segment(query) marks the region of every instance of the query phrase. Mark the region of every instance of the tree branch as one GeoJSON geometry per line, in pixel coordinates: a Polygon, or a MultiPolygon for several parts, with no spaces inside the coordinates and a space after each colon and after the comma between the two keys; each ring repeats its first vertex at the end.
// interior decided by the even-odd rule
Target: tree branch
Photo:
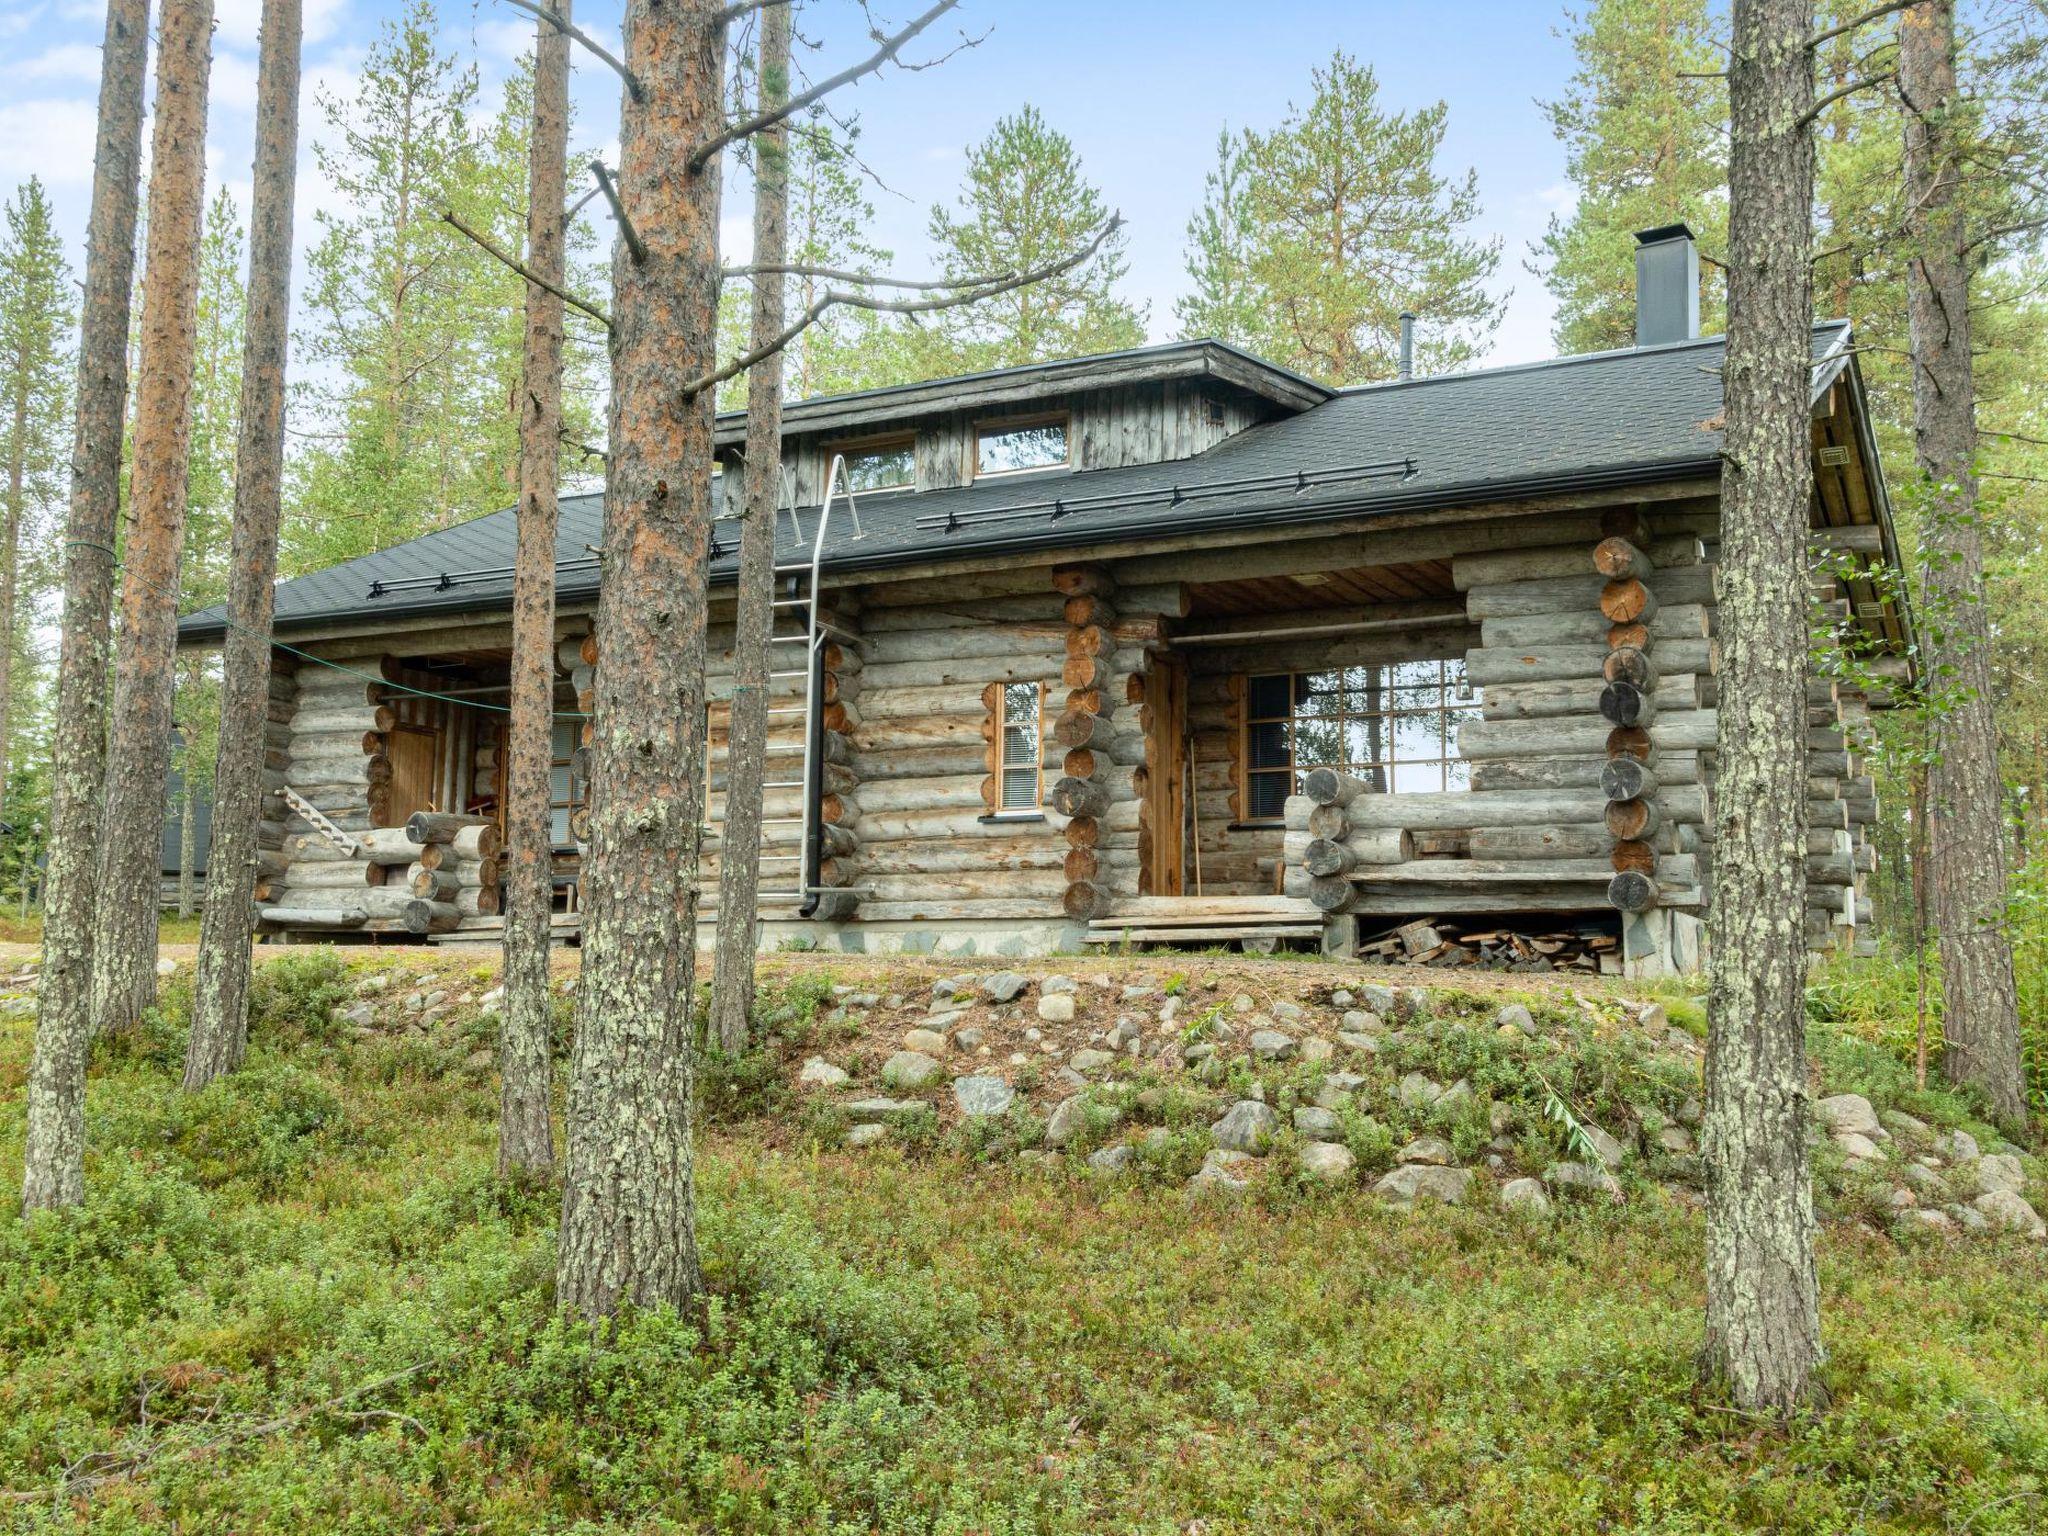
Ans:
{"type": "Polygon", "coordinates": [[[904,315],[929,313],[976,303],[1066,272],[1089,260],[1124,223],[1120,214],[1114,214],[1085,245],[1056,261],[1025,272],[966,279],[957,283],[933,285],[948,290],[936,298],[887,300],[843,289],[830,289],[773,339],[744,353],[713,372],[694,379],[682,388],[687,399],[741,374],[756,363],[782,349],[836,305],[904,315]]]}
{"type": "Polygon", "coordinates": [[[727,5],[720,14],[718,20],[721,25],[727,25],[752,12],[767,9],[773,6],[789,4],[792,0],[734,0],[734,3],[727,5]]]}
{"type": "Polygon", "coordinates": [[[1862,14],[1840,24],[1815,33],[1808,37],[1806,45],[1809,50],[1816,49],[1830,40],[1856,30],[1889,14],[1907,9],[1920,0],[1887,0],[1862,14]]]}
{"type": "Polygon", "coordinates": [[[686,165],[692,173],[700,172],[723,148],[786,119],[847,84],[877,70],[894,59],[903,46],[956,6],[959,0],[939,0],[931,8],[894,34],[879,40],[881,45],[874,54],[775,106],[756,113],[721,131],[691,153],[686,165]]]}
{"type": "Polygon", "coordinates": [[[610,207],[615,221],[636,265],[644,264],[646,256],[646,248],[626,212],[610,173],[601,160],[593,159],[589,165],[600,189],[610,207]]]}
{"type": "Polygon", "coordinates": [[[508,4],[532,14],[580,44],[615,71],[624,82],[632,99],[637,103],[644,101],[643,87],[624,62],[584,31],[555,13],[551,6],[543,6],[531,0],[503,0],[508,4]]]}
{"type": "Polygon", "coordinates": [[[1888,70],[1853,80],[1819,98],[1800,120],[1801,126],[1809,125],[1816,121],[1827,108],[1850,95],[1867,88],[1896,78],[1896,71],[1888,70]]]}
{"type": "MultiPolygon", "coordinates": [[[[963,286],[960,282],[940,279],[913,280],[829,267],[797,263],[773,263],[726,267],[721,270],[721,279],[773,274],[810,277],[851,283],[863,286],[884,287],[902,290],[937,291],[953,290],[963,286]]],[[[979,281],[992,282],[1007,280],[1011,273],[990,274],[979,281]]]]}
{"type": "Polygon", "coordinates": [[[528,267],[505,252],[487,237],[470,226],[451,210],[443,210],[442,218],[491,256],[527,281],[553,294],[610,329],[612,321],[604,311],[553,283],[542,279],[528,267]]]}

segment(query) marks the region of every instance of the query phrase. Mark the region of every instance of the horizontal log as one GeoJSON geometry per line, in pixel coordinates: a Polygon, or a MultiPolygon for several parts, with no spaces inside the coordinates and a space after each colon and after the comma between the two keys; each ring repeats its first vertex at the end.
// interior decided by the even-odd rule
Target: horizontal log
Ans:
{"type": "Polygon", "coordinates": [[[1649,586],[1641,578],[1627,577],[1609,581],[1602,589],[1599,600],[1600,611],[1613,623],[1645,621],[1654,616],[1658,600],[1649,586]]]}
{"type": "Polygon", "coordinates": [[[1047,799],[1054,809],[1067,816],[1101,817],[1108,809],[1110,802],[1108,788],[1099,780],[1062,777],[1053,788],[1047,799]]]}
{"type": "Polygon", "coordinates": [[[1662,823],[1660,813],[1655,801],[1644,799],[1622,799],[1610,801],[1605,811],[1605,827],[1614,838],[1623,841],[1640,841],[1652,835],[1662,823]]]}
{"type": "Polygon", "coordinates": [[[1323,806],[1345,806],[1360,795],[1371,792],[1372,787],[1366,780],[1334,768],[1322,767],[1311,770],[1303,779],[1303,793],[1315,804],[1323,806]]]}
{"type": "Polygon", "coordinates": [[[1481,647],[1465,652],[1465,672],[1470,682],[1482,688],[1526,682],[1599,679],[1608,653],[1604,644],[1500,650],[1481,647]]]}
{"type": "Polygon", "coordinates": [[[485,821],[461,829],[445,841],[415,845],[422,849],[416,858],[430,869],[439,869],[459,861],[495,860],[503,854],[503,837],[494,821],[485,821]]]}
{"type": "MultiPolygon", "coordinates": [[[[1597,717],[1604,683],[1596,673],[1590,678],[1500,685],[1485,689],[1482,698],[1482,714],[1486,720],[1551,719],[1573,716],[1597,717]]],[[[1692,710],[1700,707],[1701,680],[1693,674],[1668,674],[1658,679],[1653,690],[1660,709],[1692,710]]]]}
{"type": "Polygon", "coordinates": [[[964,659],[1039,653],[1053,658],[1066,655],[1065,642],[1069,628],[1055,612],[1034,623],[1003,623],[964,621],[957,629],[890,631],[864,637],[865,663],[879,665],[928,661],[941,658],[964,659]]]}
{"type": "Polygon", "coordinates": [[[457,926],[464,914],[454,904],[434,901],[411,900],[400,917],[406,932],[421,934],[451,931],[457,926]]]}
{"type": "Polygon", "coordinates": [[[360,928],[368,919],[368,914],[358,906],[332,907],[285,906],[273,904],[259,907],[257,914],[260,921],[275,928],[305,930],[346,930],[360,928]]]}
{"type": "Polygon", "coordinates": [[[1611,802],[1654,798],[1658,791],[1658,780],[1654,771],[1647,765],[1631,757],[1623,757],[1606,761],[1601,768],[1601,787],[1603,795],[1611,802]]]}
{"type": "MultiPolygon", "coordinates": [[[[1504,649],[1558,645],[1613,645],[1616,626],[1589,601],[1582,610],[1486,620],[1481,624],[1481,646],[1504,649]]],[[[1710,609],[1702,604],[1664,605],[1644,628],[1652,643],[1683,639],[1704,640],[1711,634],[1710,609]]]]}
{"type": "MultiPolygon", "coordinates": [[[[1584,576],[1521,581],[1496,585],[1475,585],[1466,591],[1466,611],[1474,621],[1599,610],[1606,581],[1595,572],[1584,576]]],[[[1659,608],[1667,604],[1715,604],[1715,568],[1707,564],[1657,571],[1645,583],[1654,593],[1659,608]]]]}
{"type": "Polygon", "coordinates": [[[1335,876],[1348,874],[1359,862],[1345,841],[1316,838],[1310,840],[1303,854],[1302,863],[1312,876],[1335,876]]]}
{"type": "Polygon", "coordinates": [[[1615,726],[1635,726],[1649,728],[1656,718],[1656,703],[1653,695],[1629,683],[1612,681],[1601,689],[1599,705],[1602,717],[1615,726]]]}
{"type": "Polygon", "coordinates": [[[1091,748],[1108,753],[1117,736],[1115,723],[1107,716],[1069,710],[1056,723],[1053,734],[1060,747],[1067,750],[1091,748]]]}
{"type": "Polygon", "coordinates": [[[482,827],[490,824],[487,818],[452,812],[420,811],[410,817],[405,826],[407,838],[418,843],[452,843],[459,833],[467,829],[482,827]]]}
{"type": "Polygon", "coordinates": [[[1608,883],[1608,902],[1621,911],[1636,913],[1651,910],[1659,903],[1658,885],[1655,879],[1638,871],[1625,871],[1614,874],[1608,883]]]}
{"type": "Polygon", "coordinates": [[[338,861],[315,861],[288,865],[284,883],[290,887],[308,889],[343,888],[373,888],[385,884],[385,866],[352,860],[338,861]]]}
{"type": "Polygon", "coordinates": [[[1637,646],[1625,645],[1610,648],[1602,664],[1601,676],[1607,682],[1624,682],[1646,691],[1655,691],[1658,679],[1658,669],[1650,654],[1637,646]]]}
{"type": "MultiPolygon", "coordinates": [[[[1478,762],[1470,766],[1473,791],[1486,792],[1513,789],[1570,789],[1599,787],[1606,759],[1595,757],[1539,757],[1478,762]]],[[[1652,757],[1660,784],[1696,784],[1699,776],[1699,753],[1657,750],[1652,757]]]]}
{"type": "Polygon", "coordinates": [[[1650,556],[1628,539],[1617,534],[1601,539],[1592,552],[1592,567],[1596,572],[1613,580],[1637,579],[1646,577],[1656,568],[1650,556]]]}
{"type": "Polygon", "coordinates": [[[1547,861],[1598,858],[1607,852],[1612,836],[1599,824],[1490,827],[1476,827],[1470,830],[1467,846],[1473,859],[1498,863],[1510,861],[1547,861]]]}
{"type": "Polygon", "coordinates": [[[414,900],[409,887],[400,880],[381,887],[343,890],[330,887],[307,887],[289,884],[274,894],[273,905],[296,907],[342,906],[363,911],[368,919],[401,919],[407,904],[414,900]]]}

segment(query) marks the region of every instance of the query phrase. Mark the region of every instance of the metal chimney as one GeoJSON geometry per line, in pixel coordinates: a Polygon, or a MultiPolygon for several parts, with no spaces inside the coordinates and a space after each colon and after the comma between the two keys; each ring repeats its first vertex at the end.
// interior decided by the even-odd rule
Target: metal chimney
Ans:
{"type": "Polygon", "coordinates": [[[1399,354],[1398,379],[1402,382],[1412,381],[1414,375],[1414,335],[1416,316],[1404,311],[1399,317],[1399,354]]]}
{"type": "Polygon", "coordinates": [[[1642,347],[1694,339],[1699,335],[1699,270],[1696,240],[1684,222],[1638,232],[1636,236],[1636,346],[1642,347]]]}

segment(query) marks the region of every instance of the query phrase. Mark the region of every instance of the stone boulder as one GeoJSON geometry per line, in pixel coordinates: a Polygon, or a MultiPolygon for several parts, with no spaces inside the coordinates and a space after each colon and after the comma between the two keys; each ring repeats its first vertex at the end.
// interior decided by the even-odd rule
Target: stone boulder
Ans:
{"type": "Polygon", "coordinates": [[[1072,1022],[1076,1015],[1076,1000],[1074,994],[1069,993],[1046,993],[1040,997],[1037,1007],[1037,1016],[1046,1022],[1059,1023],[1072,1022]]]}
{"type": "Polygon", "coordinates": [[[905,1050],[923,1053],[935,1057],[945,1053],[948,1048],[947,1038],[943,1033],[929,1028],[913,1028],[905,1034],[903,1042],[905,1050]]]}
{"type": "Polygon", "coordinates": [[[1252,1032],[1248,1042],[1251,1052],[1260,1059],[1270,1061],[1282,1061],[1296,1055],[1297,1043],[1292,1037],[1279,1030],[1271,1029],[1257,1029],[1252,1032]]]}
{"type": "Polygon", "coordinates": [[[1028,978],[1020,973],[1005,970],[995,973],[981,980],[981,990],[993,1001],[999,1003],[1013,1002],[1029,986],[1028,978]]]}
{"type": "Polygon", "coordinates": [[[1835,1135],[1854,1134],[1877,1140],[1886,1135],[1875,1110],[1867,1098],[1856,1094],[1841,1094],[1818,1100],[1814,1107],[1817,1121],[1835,1135]]]}
{"type": "Polygon", "coordinates": [[[898,1090],[915,1089],[926,1086],[943,1074],[943,1068],[937,1060],[922,1052],[906,1050],[894,1054],[884,1064],[881,1075],[885,1085],[898,1090]]]}
{"type": "Polygon", "coordinates": [[[1998,1188],[1980,1195],[1971,1203],[1993,1228],[2017,1232],[2038,1240],[2048,1235],[2048,1224],[2018,1192],[1998,1188]]]}
{"type": "Polygon", "coordinates": [[[1292,1115],[1293,1126],[1296,1132],[1304,1136],[1319,1139],[1327,1139],[1337,1133],[1339,1125],[1338,1116],[1332,1110],[1318,1106],[1302,1106],[1294,1109],[1292,1115]]]}
{"type": "Polygon", "coordinates": [[[1186,1187],[1189,1195],[1216,1194],[1237,1194],[1246,1191],[1250,1185],[1249,1175],[1255,1160],[1248,1153],[1219,1147],[1209,1152],[1197,1173],[1190,1178],[1186,1187]]]}
{"type": "Polygon", "coordinates": [[[805,1061],[798,1075],[799,1086],[829,1089],[841,1087],[850,1082],[849,1074],[843,1069],[818,1056],[812,1056],[805,1061]]]}
{"type": "Polygon", "coordinates": [[[1356,1158],[1347,1146],[1337,1142],[1314,1140],[1303,1145],[1299,1152],[1300,1164],[1305,1174],[1324,1182],[1349,1182],[1356,1167],[1356,1158]]]}
{"type": "Polygon", "coordinates": [[[1428,1200],[1446,1204],[1458,1204],[1465,1198],[1474,1176],[1471,1170],[1422,1164],[1410,1164],[1396,1168],[1382,1177],[1374,1186],[1374,1192],[1399,1204],[1412,1205],[1419,1201],[1428,1200]]]}
{"type": "Polygon", "coordinates": [[[1535,1178],[1521,1177],[1512,1180],[1502,1186],[1499,1196],[1500,1205],[1504,1208],[1524,1211],[1536,1215],[1548,1214],[1552,1208],[1552,1203],[1541,1182],[1535,1178]]]}
{"type": "Polygon", "coordinates": [[[1621,1198],[1622,1192],[1620,1184],[1607,1169],[1599,1164],[1568,1161],[1555,1164],[1544,1171],[1543,1180],[1552,1188],[1605,1194],[1617,1200],[1621,1198]]]}
{"type": "Polygon", "coordinates": [[[2026,1180],[2023,1167],[2016,1156],[2004,1153],[1982,1155],[1973,1166],[1978,1189],[1986,1194],[2002,1191],[2017,1195],[2023,1194],[2026,1180]]]}
{"type": "Polygon", "coordinates": [[[1214,1138],[1219,1148],[1244,1153],[1256,1153],[1276,1131],[1278,1123],[1276,1114],[1269,1106],[1256,1100],[1240,1100],[1231,1107],[1213,1127],[1214,1138]]]}
{"type": "Polygon", "coordinates": [[[1003,1078],[990,1075],[970,1075],[956,1078],[952,1085],[956,1102],[962,1114],[970,1118],[983,1118],[1002,1115],[1010,1109],[1017,1096],[1015,1090],[1003,1078]]]}
{"type": "Polygon", "coordinates": [[[1424,1164],[1442,1167],[1451,1166],[1455,1163],[1454,1149],[1444,1138],[1431,1135],[1426,1135],[1415,1138],[1396,1153],[1396,1161],[1401,1165],[1424,1164]]]}

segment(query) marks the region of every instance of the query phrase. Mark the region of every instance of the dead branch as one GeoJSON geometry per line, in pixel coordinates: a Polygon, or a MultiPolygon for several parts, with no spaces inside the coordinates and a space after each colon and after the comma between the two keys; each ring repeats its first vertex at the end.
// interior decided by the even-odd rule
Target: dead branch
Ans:
{"type": "Polygon", "coordinates": [[[1066,272],[1089,260],[1124,223],[1120,214],[1113,214],[1086,244],[1058,260],[1025,272],[964,279],[956,283],[931,285],[945,290],[939,296],[921,299],[888,300],[846,289],[830,289],[773,339],[740,355],[715,371],[696,378],[683,386],[684,397],[690,398],[746,371],[755,363],[782,349],[836,305],[904,315],[919,315],[976,303],[1066,272]]]}
{"type": "MultiPolygon", "coordinates": [[[[123,1458],[100,1452],[68,1468],[57,1486],[49,1489],[0,1490],[0,1501],[19,1503],[65,1497],[90,1491],[145,1470],[163,1458],[186,1459],[277,1433],[323,1414],[352,1417],[343,1406],[411,1377],[428,1368],[433,1361],[420,1361],[403,1369],[365,1383],[324,1400],[311,1403],[270,1418],[232,1425],[216,1434],[181,1447],[151,1446],[123,1458]],[[73,1475],[88,1459],[104,1465],[85,1476],[73,1475]]],[[[391,1415],[423,1430],[409,1415],[391,1415]]]]}
{"type": "Polygon", "coordinates": [[[615,183],[600,159],[591,161],[591,169],[599,188],[610,207],[615,221],[627,245],[632,259],[636,265],[644,264],[646,256],[646,248],[624,208],[615,183]]]}
{"type": "Polygon", "coordinates": [[[1861,90],[1896,79],[1896,71],[1887,70],[1853,80],[1817,99],[1800,120],[1801,127],[1815,122],[1826,109],[1837,102],[1861,90]]]}
{"type": "Polygon", "coordinates": [[[600,188],[595,186],[566,207],[564,214],[565,225],[574,220],[589,202],[600,194],[600,188]]]}
{"type": "MultiPolygon", "coordinates": [[[[920,291],[943,291],[960,288],[960,283],[941,279],[913,280],[835,268],[797,263],[772,263],[725,267],[721,271],[721,280],[767,274],[800,276],[851,283],[861,286],[920,291]]],[[[1011,273],[990,274],[983,282],[1006,281],[1011,273]]]]}
{"type": "Polygon", "coordinates": [[[721,25],[728,25],[746,15],[772,6],[789,4],[792,0],[736,0],[725,7],[718,18],[721,25]]]}
{"type": "Polygon", "coordinates": [[[779,104],[756,113],[723,130],[693,151],[686,165],[691,172],[698,172],[726,146],[752,135],[799,112],[835,90],[877,70],[895,59],[902,47],[955,7],[959,0],[939,0],[931,8],[891,36],[879,39],[881,46],[872,55],[779,104]]]}
{"type": "Polygon", "coordinates": [[[529,282],[555,295],[610,329],[611,320],[603,310],[560,287],[539,277],[531,269],[502,250],[493,241],[470,226],[451,210],[443,210],[442,218],[491,256],[529,282]]]}
{"type": "Polygon", "coordinates": [[[614,70],[624,82],[632,99],[637,103],[644,100],[643,88],[638,80],[621,60],[584,31],[555,13],[551,6],[543,6],[531,0],[503,0],[508,3],[537,17],[581,45],[614,70]]]}
{"type": "Polygon", "coordinates": [[[1840,24],[1815,33],[1808,37],[1806,45],[1809,50],[1816,49],[1830,40],[1854,31],[1889,14],[1909,8],[1920,0],[1887,0],[1862,14],[1840,24]]]}

